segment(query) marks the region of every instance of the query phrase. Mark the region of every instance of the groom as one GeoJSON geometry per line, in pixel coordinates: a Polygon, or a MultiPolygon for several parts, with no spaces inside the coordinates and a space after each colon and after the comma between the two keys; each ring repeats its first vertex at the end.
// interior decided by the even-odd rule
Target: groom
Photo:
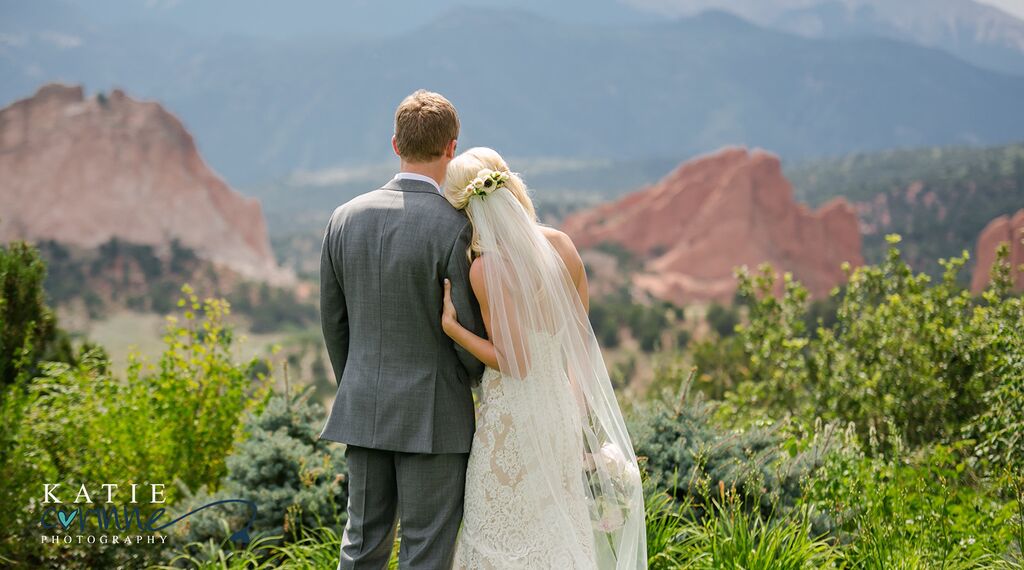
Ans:
{"type": "Polygon", "coordinates": [[[467,252],[473,232],[466,216],[452,207],[441,192],[447,166],[455,154],[460,125],[454,106],[440,94],[419,90],[405,98],[397,108],[392,145],[400,160],[400,172],[381,188],[357,197],[335,209],[327,226],[321,254],[321,315],[323,334],[338,385],[336,397],[320,439],[345,443],[348,469],[348,519],[342,541],[339,569],[385,569],[394,543],[397,522],[401,521],[400,567],[414,569],[450,568],[462,515],[467,461],[474,429],[474,414],[471,385],[479,381],[484,365],[450,340],[441,327],[444,278],[452,281],[452,297],[462,323],[484,337],[481,315],[469,286],[467,252]]]}

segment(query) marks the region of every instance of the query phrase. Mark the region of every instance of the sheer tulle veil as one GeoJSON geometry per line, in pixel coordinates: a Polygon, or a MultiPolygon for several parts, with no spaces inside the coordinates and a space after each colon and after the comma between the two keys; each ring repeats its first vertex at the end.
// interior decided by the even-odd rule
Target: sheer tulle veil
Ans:
{"type": "Polygon", "coordinates": [[[596,338],[576,288],[566,266],[533,217],[506,186],[484,194],[474,194],[465,201],[465,209],[474,226],[488,295],[490,333],[497,352],[502,381],[516,384],[516,393],[530,402],[525,417],[513,420],[525,449],[532,500],[549,501],[545,509],[565,516],[565,524],[552,523],[551,533],[568,532],[571,504],[578,504],[581,496],[567,496],[564,466],[554,465],[552,425],[567,425],[563,416],[554,421],[550,414],[572,415],[570,425],[578,427],[579,446],[579,484],[569,482],[568,488],[580,489],[589,510],[598,565],[602,569],[626,569],[647,568],[643,496],[636,457],[596,338]],[[557,358],[535,358],[540,346],[555,347],[557,358]],[[560,389],[572,395],[561,399],[552,397],[560,389]],[[569,408],[553,404],[558,401],[573,401],[569,408]]]}

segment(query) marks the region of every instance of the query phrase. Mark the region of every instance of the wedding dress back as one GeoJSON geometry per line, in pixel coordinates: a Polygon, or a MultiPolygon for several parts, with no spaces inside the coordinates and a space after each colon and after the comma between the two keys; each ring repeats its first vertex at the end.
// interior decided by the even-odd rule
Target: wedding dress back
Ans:
{"type": "Polygon", "coordinates": [[[500,187],[485,195],[472,197],[466,207],[478,236],[487,294],[491,341],[495,344],[499,371],[488,370],[481,381],[479,418],[467,480],[465,512],[458,565],[473,568],[581,568],[626,569],[647,568],[642,487],[635,455],[595,336],[575,286],[561,258],[538,225],[506,188],[500,187]]]}

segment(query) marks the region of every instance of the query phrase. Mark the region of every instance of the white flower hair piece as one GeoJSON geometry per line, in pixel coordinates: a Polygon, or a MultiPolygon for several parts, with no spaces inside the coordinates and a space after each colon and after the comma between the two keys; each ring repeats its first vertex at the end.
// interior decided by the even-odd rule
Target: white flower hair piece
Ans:
{"type": "Polygon", "coordinates": [[[489,169],[481,169],[476,177],[466,186],[466,191],[471,194],[476,196],[485,197],[495,190],[504,186],[510,179],[510,173],[507,171],[493,171],[489,169]]]}

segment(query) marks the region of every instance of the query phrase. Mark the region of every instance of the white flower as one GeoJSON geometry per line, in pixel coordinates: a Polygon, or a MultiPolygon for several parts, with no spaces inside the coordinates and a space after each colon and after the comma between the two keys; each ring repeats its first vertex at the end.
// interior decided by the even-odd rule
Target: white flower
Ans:
{"type": "Polygon", "coordinates": [[[609,442],[603,444],[597,452],[586,458],[585,465],[593,494],[591,506],[591,518],[596,530],[603,532],[612,532],[625,524],[626,517],[635,514],[637,510],[642,508],[641,481],[639,471],[634,462],[627,457],[622,449],[613,443],[609,442]]]}
{"type": "Polygon", "coordinates": [[[596,464],[604,468],[611,476],[625,484],[631,483],[634,478],[639,479],[639,473],[637,467],[630,461],[626,457],[622,450],[613,443],[609,442],[604,444],[594,458],[596,464]]]}
{"type": "Polygon", "coordinates": [[[595,523],[596,528],[601,531],[608,533],[613,532],[622,527],[625,523],[625,518],[623,509],[612,505],[606,505],[602,510],[602,515],[595,523]]]}

